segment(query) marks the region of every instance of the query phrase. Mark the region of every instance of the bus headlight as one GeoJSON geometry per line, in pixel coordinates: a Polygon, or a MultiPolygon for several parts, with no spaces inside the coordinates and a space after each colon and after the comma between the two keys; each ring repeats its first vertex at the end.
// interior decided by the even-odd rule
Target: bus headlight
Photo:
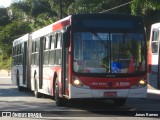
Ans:
{"type": "Polygon", "coordinates": [[[83,85],[79,78],[75,77],[73,77],[72,80],[72,84],[76,87],[82,87],[83,85]]]}
{"type": "Polygon", "coordinates": [[[146,85],[146,81],[144,80],[140,80],[139,83],[139,85],[146,85]]]}
{"type": "Polygon", "coordinates": [[[137,84],[131,87],[132,89],[144,87],[147,85],[147,80],[143,78],[144,79],[140,79],[137,84]]]}

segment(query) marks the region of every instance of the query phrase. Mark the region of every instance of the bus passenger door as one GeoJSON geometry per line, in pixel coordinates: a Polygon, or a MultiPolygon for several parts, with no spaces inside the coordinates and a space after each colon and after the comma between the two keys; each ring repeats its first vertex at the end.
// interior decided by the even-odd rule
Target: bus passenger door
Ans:
{"type": "Polygon", "coordinates": [[[23,45],[23,84],[26,84],[27,72],[27,42],[24,42],[23,45]]]}
{"type": "Polygon", "coordinates": [[[41,39],[40,37],[39,48],[39,89],[42,89],[43,81],[43,43],[44,37],[42,37],[41,39]]]}
{"type": "Polygon", "coordinates": [[[67,53],[68,49],[66,48],[62,48],[62,91],[63,89],[62,93],[65,94],[65,91],[68,90],[68,51],[67,53]]]}
{"type": "Polygon", "coordinates": [[[69,76],[68,70],[69,72],[68,62],[69,48],[69,33],[70,33],[68,29],[67,28],[67,32],[66,30],[62,35],[62,91],[63,89],[62,93],[65,94],[67,94],[68,88],[69,87],[68,85],[69,81],[68,83],[69,79],[69,78],[68,74],[69,76]]]}

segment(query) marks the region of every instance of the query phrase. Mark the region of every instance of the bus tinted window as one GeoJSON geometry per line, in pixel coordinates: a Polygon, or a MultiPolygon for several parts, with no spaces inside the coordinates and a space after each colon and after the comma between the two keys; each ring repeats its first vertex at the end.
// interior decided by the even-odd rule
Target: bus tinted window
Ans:
{"type": "Polygon", "coordinates": [[[49,53],[49,51],[44,51],[43,55],[44,53],[44,63],[42,64],[47,65],[48,65],[48,61],[49,57],[48,59],[49,53]]]}
{"type": "Polygon", "coordinates": [[[152,34],[152,41],[158,41],[159,35],[159,31],[158,30],[154,30],[152,34]]]}
{"type": "Polygon", "coordinates": [[[56,38],[55,40],[55,35],[52,35],[50,45],[50,49],[52,49],[52,51],[55,47],[55,42],[56,38]]]}
{"type": "Polygon", "coordinates": [[[54,50],[51,50],[50,53],[49,59],[49,63],[50,65],[54,65],[54,52],[55,54],[54,50]]]}
{"type": "Polygon", "coordinates": [[[49,45],[50,39],[49,38],[51,37],[47,36],[45,37],[45,41],[44,50],[45,50],[49,49],[49,45]]]}
{"type": "Polygon", "coordinates": [[[84,20],[83,22],[83,26],[87,27],[88,29],[88,27],[91,28],[134,28],[135,26],[136,21],[135,23],[135,21],[121,20],[84,20]]]}
{"type": "Polygon", "coordinates": [[[35,41],[35,52],[38,52],[38,41],[35,41]]]}
{"type": "Polygon", "coordinates": [[[57,44],[57,48],[61,48],[61,44],[62,36],[60,32],[58,35],[57,44]]]}
{"type": "Polygon", "coordinates": [[[145,52],[145,47],[144,38],[142,33],[109,33],[83,32],[78,32],[74,33],[74,71],[80,73],[137,73],[142,72],[146,70],[145,63],[146,65],[144,50],[145,52]]]}
{"type": "Polygon", "coordinates": [[[159,44],[158,46],[159,41],[158,43],[159,39],[159,31],[158,30],[154,30],[152,33],[152,53],[158,53],[158,48],[159,44]]]}

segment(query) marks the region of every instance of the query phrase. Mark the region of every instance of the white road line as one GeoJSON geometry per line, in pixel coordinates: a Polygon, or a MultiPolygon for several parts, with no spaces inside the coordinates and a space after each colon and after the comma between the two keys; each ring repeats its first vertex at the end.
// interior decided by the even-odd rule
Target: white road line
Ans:
{"type": "Polygon", "coordinates": [[[0,78],[3,78],[1,79],[6,78],[12,78],[9,76],[6,77],[0,76],[0,78]]]}
{"type": "Polygon", "coordinates": [[[150,93],[160,94],[160,90],[156,90],[148,89],[147,92],[150,93]]]}

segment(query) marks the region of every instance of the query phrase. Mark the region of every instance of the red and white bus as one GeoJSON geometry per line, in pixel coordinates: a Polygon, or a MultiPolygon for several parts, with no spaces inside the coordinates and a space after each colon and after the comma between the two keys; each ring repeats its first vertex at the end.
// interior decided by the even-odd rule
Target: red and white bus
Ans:
{"type": "Polygon", "coordinates": [[[54,96],[58,106],[63,105],[66,99],[113,99],[116,105],[124,105],[127,98],[146,98],[147,94],[147,51],[144,27],[141,17],[136,16],[112,14],[78,14],[69,16],[52,24],[34,32],[26,35],[13,41],[13,56],[12,79],[18,86],[19,90],[25,87],[34,91],[36,97],[40,97],[42,93],[49,95],[54,96]]]}
{"type": "Polygon", "coordinates": [[[150,85],[156,88],[160,89],[160,45],[159,47],[160,41],[160,23],[156,23],[152,25],[151,28],[150,37],[150,41],[148,53],[148,63],[149,67],[148,72],[149,70],[149,75],[148,79],[150,80],[148,80],[150,85]]]}

